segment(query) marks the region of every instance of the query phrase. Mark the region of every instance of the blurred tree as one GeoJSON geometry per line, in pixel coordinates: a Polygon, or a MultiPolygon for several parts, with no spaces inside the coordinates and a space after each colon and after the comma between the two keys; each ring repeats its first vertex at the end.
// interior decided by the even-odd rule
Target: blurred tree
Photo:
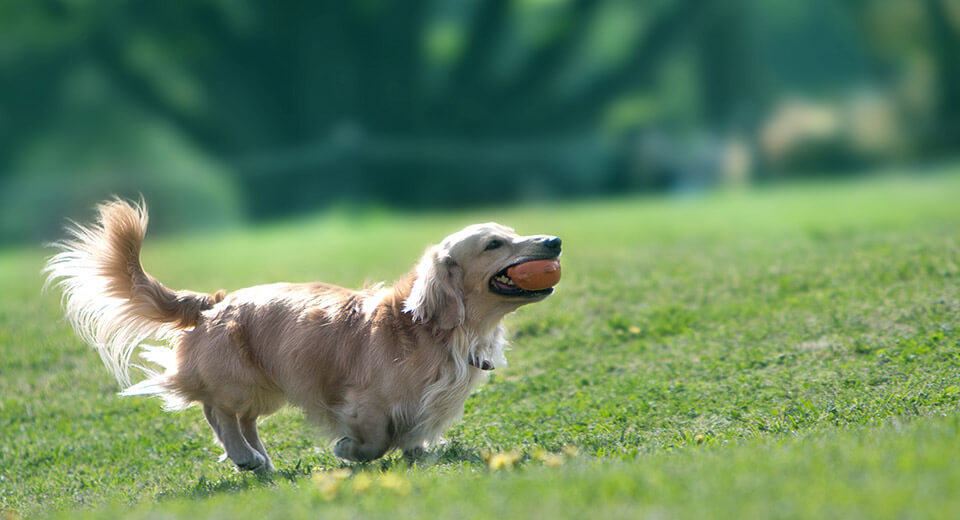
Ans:
{"type": "Polygon", "coordinates": [[[68,69],[73,57],[72,53],[61,51],[62,47],[74,43],[74,35],[59,18],[59,10],[53,9],[48,14],[33,3],[1,2],[0,7],[0,104],[0,179],[11,173],[16,154],[26,148],[33,139],[51,126],[57,114],[63,110],[61,82],[64,70],[68,69]]]}
{"type": "MultiPolygon", "coordinates": [[[[291,212],[341,200],[439,206],[675,185],[681,176],[710,178],[732,142],[742,148],[786,98],[809,98],[839,112],[851,92],[864,91],[910,116],[907,134],[919,150],[960,150],[960,74],[958,34],[959,0],[823,0],[292,0],[277,5],[251,0],[194,0],[186,2],[44,0],[32,2],[0,2],[0,190],[39,190],[40,183],[24,181],[36,168],[100,179],[105,186],[134,169],[143,179],[189,163],[191,173],[177,175],[177,184],[207,169],[208,189],[235,181],[253,217],[291,212]],[[177,153],[187,158],[155,162],[177,153]],[[644,166],[627,171],[612,164],[644,166]]],[[[841,153],[805,153],[807,171],[849,166],[841,153]]],[[[834,134],[824,142],[828,151],[848,145],[834,134]]],[[[34,199],[9,192],[0,203],[19,198],[24,208],[34,199]]],[[[223,200],[221,206],[234,209],[241,203],[223,200]]]]}
{"type": "MultiPolygon", "coordinates": [[[[47,37],[59,41],[53,46],[38,36],[0,65],[0,80],[17,77],[15,95],[0,100],[0,143],[7,149],[21,149],[60,109],[56,90],[67,64],[81,59],[94,65],[128,99],[150,113],[170,121],[193,142],[244,174],[241,179],[258,214],[297,209],[329,194],[372,192],[372,198],[429,202],[444,192],[452,202],[512,196],[490,186],[515,180],[519,174],[563,177],[563,166],[550,171],[571,141],[590,135],[600,114],[617,96],[648,83],[670,50],[687,38],[707,3],[701,0],[652,0],[644,2],[493,0],[436,3],[423,0],[358,2],[298,0],[278,5],[249,1],[152,2],[148,1],[68,2],[52,0],[25,7],[20,15],[48,28],[47,37]],[[621,38],[625,48],[605,67],[584,66],[584,48],[607,29],[595,23],[599,12],[612,6],[636,12],[639,23],[621,38]]],[[[17,17],[4,18],[0,10],[0,31],[11,28],[17,17]]],[[[576,191],[581,184],[571,177],[565,189],[576,191]]]]}
{"type": "Polygon", "coordinates": [[[861,30],[873,51],[875,63],[880,69],[897,69],[927,90],[920,96],[931,101],[924,112],[929,121],[924,126],[923,137],[918,143],[922,148],[940,155],[954,153],[960,150],[960,0],[923,0],[919,2],[901,2],[886,0],[847,0],[847,4],[857,16],[861,30]],[[929,87],[924,83],[929,78],[929,87]]]}
{"type": "Polygon", "coordinates": [[[709,7],[710,11],[704,18],[703,28],[698,33],[697,43],[698,65],[702,87],[702,97],[703,115],[709,127],[720,133],[751,133],[765,101],[759,83],[762,77],[756,54],[757,42],[751,38],[752,23],[749,19],[753,10],[748,7],[748,0],[728,0],[709,7]]]}
{"type": "MultiPolygon", "coordinates": [[[[924,0],[924,6],[930,28],[931,52],[937,64],[937,79],[938,87],[936,109],[937,119],[935,144],[943,150],[957,150],[960,146],[960,37],[956,26],[957,20],[952,19],[950,11],[946,8],[943,0],[924,0]]],[[[955,14],[960,16],[960,8],[955,14]]]]}

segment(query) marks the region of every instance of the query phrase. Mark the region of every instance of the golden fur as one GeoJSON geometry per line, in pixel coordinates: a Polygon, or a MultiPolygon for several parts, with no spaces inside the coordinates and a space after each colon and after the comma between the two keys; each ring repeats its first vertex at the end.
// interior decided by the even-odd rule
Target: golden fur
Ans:
{"type": "Polygon", "coordinates": [[[469,226],[428,249],[412,272],[391,286],[356,291],[322,283],[282,283],[245,288],[225,295],[170,290],[144,271],[138,259],[147,224],[146,207],[116,199],[98,206],[99,220],[91,226],[74,225],[46,267],[50,282],[63,288],[66,314],[81,337],[97,348],[106,365],[125,388],[122,395],[160,394],[173,411],[201,402],[206,417],[228,456],[241,469],[269,471],[274,468],[257,432],[256,418],[272,413],[287,402],[302,409],[311,421],[338,440],[335,455],[353,461],[372,460],[397,447],[412,456],[439,438],[443,431],[462,414],[464,401],[490,368],[505,365],[502,317],[522,305],[543,299],[551,290],[509,295],[493,290],[491,278],[521,260],[559,256],[560,239],[543,235],[520,237],[510,229],[493,223],[469,226]],[[148,378],[130,387],[130,355],[139,347],[143,358],[165,368],[162,373],[147,370],[148,378]],[[143,345],[149,338],[166,342],[171,348],[143,345]]]}

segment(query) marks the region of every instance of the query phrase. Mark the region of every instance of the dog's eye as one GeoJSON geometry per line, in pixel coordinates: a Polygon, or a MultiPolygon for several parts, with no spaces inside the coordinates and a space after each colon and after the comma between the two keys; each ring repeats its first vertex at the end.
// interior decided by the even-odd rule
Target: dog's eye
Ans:
{"type": "Polygon", "coordinates": [[[492,240],[486,245],[485,250],[486,251],[496,249],[502,246],[503,245],[501,241],[499,240],[492,240]]]}

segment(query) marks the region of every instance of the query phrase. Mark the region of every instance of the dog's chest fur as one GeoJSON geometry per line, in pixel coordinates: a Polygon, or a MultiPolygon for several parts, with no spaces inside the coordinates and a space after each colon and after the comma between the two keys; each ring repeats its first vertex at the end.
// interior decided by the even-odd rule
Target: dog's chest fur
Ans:
{"type": "Polygon", "coordinates": [[[464,404],[473,389],[489,374],[470,365],[471,357],[488,360],[496,367],[506,366],[504,350],[506,344],[503,328],[499,323],[479,334],[468,327],[459,327],[441,333],[421,324],[413,323],[398,305],[406,294],[402,289],[395,295],[385,297],[379,302],[378,311],[371,316],[372,322],[387,337],[381,344],[390,345],[397,350],[390,356],[394,362],[389,369],[400,385],[412,390],[404,399],[395,403],[391,410],[393,424],[397,427],[395,442],[397,446],[406,449],[437,441],[445,429],[462,416],[464,404]]]}
{"type": "Polygon", "coordinates": [[[417,420],[412,423],[408,434],[397,440],[399,445],[418,445],[424,442],[430,443],[436,442],[447,427],[462,416],[465,402],[474,388],[485,379],[488,373],[470,365],[468,360],[473,356],[491,360],[497,366],[505,366],[505,360],[503,351],[506,344],[502,327],[498,326],[481,337],[463,329],[454,330],[446,345],[452,357],[452,361],[440,366],[439,377],[423,389],[417,420]]]}

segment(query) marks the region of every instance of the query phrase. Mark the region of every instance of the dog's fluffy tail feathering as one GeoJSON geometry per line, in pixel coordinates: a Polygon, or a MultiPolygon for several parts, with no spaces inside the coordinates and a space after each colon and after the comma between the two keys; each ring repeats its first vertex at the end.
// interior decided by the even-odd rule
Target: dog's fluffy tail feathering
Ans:
{"type": "MultiPolygon", "coordinates": [[[[193,326],[198,322],[202,311],[210,308],[222,297],[187,291],[172,291],[143,270],[140,260],[141,246],[145,235],[148,219],[144,202],[132,203],[118,198],[98,205],[96,222],[87,226],[74,223],[68,229],[69,238],[52,245],[61,251],[49,259],[44,271],[48,276],[47,285],[56,285],[62,289],[66,316],[82,339],[96,347],[105,364],[124,387],[130,386],[129,368],[132,351],[146,339],[167,340],[180,329],[193,326]]],[[[170,367],[170,349],[147,349],[144,358],[170,367]]],[[[142,389],[139,393],[153,393],[160,390],[142,389]]]]}

